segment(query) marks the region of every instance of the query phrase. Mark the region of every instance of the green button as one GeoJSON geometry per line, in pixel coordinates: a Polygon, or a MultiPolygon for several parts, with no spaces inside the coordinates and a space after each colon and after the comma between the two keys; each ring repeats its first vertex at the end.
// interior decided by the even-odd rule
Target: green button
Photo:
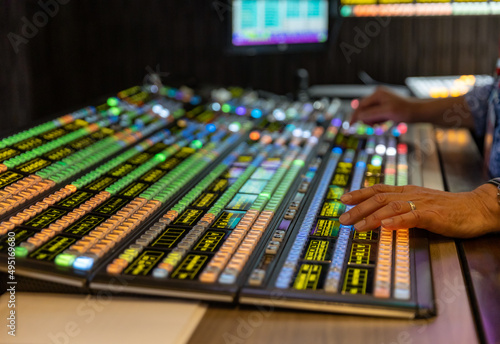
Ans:
{"type": "Polygon", "coordinates": [[[15,248],[15,257],[18,258],[23,258],[27,256],[28,252],[27,248],[18,246],[18,247],[15,248]]]}
{"type": "Polygon", "coordinates": [[[71,254],[61,253],[63,254],[59,254],[55,259],[55,264],[61,266],[68,267],[72,266],[73,263],[76,258],[76,256],[71,254]]]}

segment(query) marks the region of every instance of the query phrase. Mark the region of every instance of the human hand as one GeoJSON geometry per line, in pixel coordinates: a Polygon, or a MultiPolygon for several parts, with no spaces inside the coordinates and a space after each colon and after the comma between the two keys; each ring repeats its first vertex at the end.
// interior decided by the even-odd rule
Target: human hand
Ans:
{"type": "Polygon", "coordinates": [[[497,188],[490,184],[485,184],[470,192],[456,193],[445,192],[411,185],[405,186],[392,186],[379,184],[375,186],[354,191],[346,194],[340,198],[343,203],[356,206],[340,217],[340,223],[346,225],[353,225],[357,231],[366,231],[374,229],[382,225],[388,229],[411,228],[416,227],[426,229],[435,233],[451,237],[469,238],[500,230],[500,206],[497,202],[497,188]],[[417,209],[412,210],[408,201],[412,201],[417,209]]]}
{"type": "Polygon", "coordinates": [[[373,94],[361,100],[358,107],[354,111],[351,119],[351,123],[361,121],[369,125],[384,122],[390,120],[397,122],[412,122],[413,112],[416,103],[409,98],[402,97],[383,87],[379,87],[373,94]]]}

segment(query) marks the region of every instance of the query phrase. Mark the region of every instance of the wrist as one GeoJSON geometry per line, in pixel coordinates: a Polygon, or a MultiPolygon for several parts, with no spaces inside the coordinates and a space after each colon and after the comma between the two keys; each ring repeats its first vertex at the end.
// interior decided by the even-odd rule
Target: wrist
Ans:
{"type": "Polygon", "coordinates": [[[485,227],[486,232],[493,232],[500,231],[500,206],[497,195],[499,191],[498,187],[492,184],[486,183],[476,188],[473,192],[477,197],[478,201],[481,205],[483,211],[477,214],[477,216],[482,216],[486,222],[485,224],[486,228],[485,227]]]}

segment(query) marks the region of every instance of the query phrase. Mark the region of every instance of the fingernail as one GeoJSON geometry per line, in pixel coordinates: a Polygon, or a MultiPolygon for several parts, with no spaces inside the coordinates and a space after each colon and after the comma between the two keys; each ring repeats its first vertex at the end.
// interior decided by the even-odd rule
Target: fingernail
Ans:
{"type": "Polygon", "coordinates": [[[391,218],[383,220],[382,221],[382,225],[385,226],[389,226],[393,224],[394,220],[391,218]]]}
{"type": "Polygon", "coordinates": [[[358,230],[362,229],[366,224],[366,222],[367,221],[363,220],[361,221],[360,221],[354,225],[355,229],[358,230]]]}
{"type": "Polygon", "coordinates": [[[343,213],[345,214],[341,215],[339,219],[341,223],[344,223],[350,219],[350,214],[348,213],[343,213]]]}
{"type": "Polygon", "coordinates": [[[343,202],[347,202],[351,201],[352,197],[351,195],[347,194],[343,195],[342,195],[340,199],[343,202]]]}

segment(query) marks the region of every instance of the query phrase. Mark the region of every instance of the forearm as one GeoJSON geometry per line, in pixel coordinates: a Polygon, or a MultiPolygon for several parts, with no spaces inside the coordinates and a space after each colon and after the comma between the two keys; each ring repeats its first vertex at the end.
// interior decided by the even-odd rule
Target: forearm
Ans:
{"type": "Polygon", "coordinates": [[[439,125],[451,127],[464,127],[472,129],[474,124],[470,109],[465,100],[465,96],[457,97],[438,99],[412,100],[412,122],[428,122],[439,125]]]}

